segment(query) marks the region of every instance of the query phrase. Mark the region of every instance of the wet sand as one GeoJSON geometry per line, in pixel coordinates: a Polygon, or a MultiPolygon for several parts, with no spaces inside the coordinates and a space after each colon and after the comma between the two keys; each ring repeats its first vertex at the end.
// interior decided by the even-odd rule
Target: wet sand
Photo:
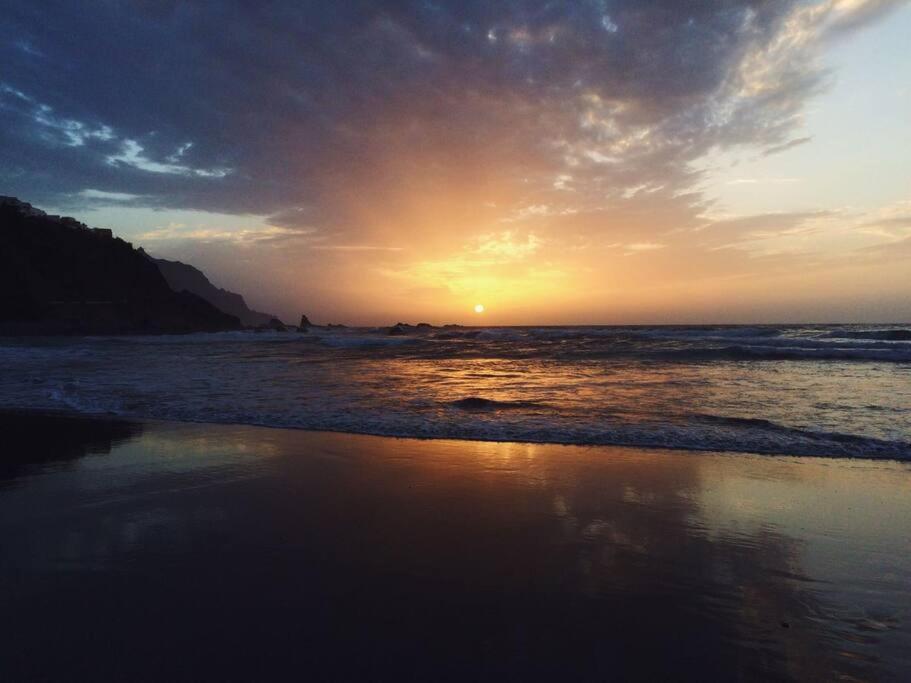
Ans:
{"type": "Polygon", "coordinates": [[[891,462],[502,443],[410,440],[247,427],[78,419],[7,414],[0,416],[4,444],[0,475],[0,680],[244,680],[292,677],[297,679],[820,680],[909,680],[911,669],[911,465],[891,462]]]}

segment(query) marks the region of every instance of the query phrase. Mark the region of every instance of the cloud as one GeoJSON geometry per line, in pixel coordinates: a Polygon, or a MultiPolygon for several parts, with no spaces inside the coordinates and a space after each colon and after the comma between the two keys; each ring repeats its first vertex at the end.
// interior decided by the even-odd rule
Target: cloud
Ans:
{"type": "Polygon", "coordinates": [[[726,3],[633,2],[507,3],[386,1],[292,6],[279,2],[248,4],[109,3],[31,2],[9,2],[0,23],[2,35],[18,37],[0,49],[4,72],[3,141],[11,145],[0,167],[0,177],[45,197],[80,191],[86,180],[103,191],[140,194],[153,206],[276,215],[306,204],[313,214],[351,225],[359,212],[348,190],[358,186],[364,199],[387,195],[415,172],[428,171],[428,185],[453,183],[471,200],[479,189],[469,176],[479,168],[495,167],[502,192],[515,197],[522,190],[571,176],[573,189],[596,193],[654,184],[686,188],[695,178],[689,165],[712,147],[747,143],[784,148],[795,117],[822,77],[814,52],[825,37],[874,18],[896,3],[856,0],[805,5],[801,2],[742,0],[726,3]],[[69,145],[79,151],[40,143],[41,131],[69,145]],[[44,171],[52,159],[58,169],[52,178],[44,171]],[[448,169],[431,167],[444,154],[448,169]]]}
{"type": "Polygon", "coordinates": [[[387,251],[394,252],[403,251],[402,247],[372,245],[362,245],[354,244],[350,245],[344,244],[317,244],[310,247],[315,250],[338,251],[387,251]]]}
{"type": "Polygon", "coordinates": [[[624,245],[625,250],[624,255],[627,256],[633,255],[645,252],[653,251],[666,248],[666,244],[650,242],[638,242],[624,245]]]}
{"type": "Polygon", "coordinates": [[[92,200],[92,199],[107,202],[129,202],[138,199],[138,195],[126,193],[114,192],[110,192],[93,189],[86,189],[78,193],[80,197],[92,200]]]}
{"type": "Polygon", "coordinates": [[[813,136],[806,136],[804,137],[796,138],[777,145],[774,145],[766,149],[762,152],[762,156],[766,157],[784,152],[794,148],[811,142],[813,136]]]}
{"type": "MultiPolygon", "coordinates": [[[[656,278],[658,266],[676,275],[699,253],[718,272],[729,273],[738,255],[713,253],[720,245],[757,250],[756,240],[798,239],[787,230],[815,230],[813,218],[782,215],[728,222],[706,218],[710,203],[699,189],[705,177],[698,164],[709,154],[743,146],[769,156],[809,141],[796,135],[807,101],[830,82],[820,56],[827,44],[888,12],[900,3],[881,0],[737,0],[709,2],[607,0],[482,2],[478,0],[367,0],[315,3],[207,3],[7,0],[0,18],[0,186],[38,205],[89,210],[101,203],[251,217],[249,228],[229,229],[207,226],[146,230],[141,239],[244,247],[282,245],[286,280],[296,282],[343,258],[381,261],[386,273],[424,273],[413,286],[440,288],[443,275],[454,272],[463,291],[475,291],[489,274],[499,283],[556,282],[576,266],[611,275],[601,264],[570,260],[585,245],[622,245],[622,254],[649,254],[648,258],[623,259],[626,277],[656,278]]],[[[235,266],[224,250],[218,264],[235,266]]],[[[793,182],[788,177],[744,181],[793,182]]]]}
{"type": "Polygon", "coordinates": [[[706,232],[729,239],[733,237],[754,237],[769,236],[792,233],[796,230],[804,230],[812,221],[833,215],[829,211],[818,210],[818,211],[774,213],[767,213],[748,216],[742,216],[714,220],[702,229],[706,232]]]}
{"type": "Polygon", "coordinates": [[[241,246],[259,244],[260,245],[297,239],[301,239],[303,235],[297,231],[273,226],[261,226],[237,229],[227,229],[219,227],[202,225],[191,226],[181,223],[173,223],[141,233],[136,237],[145,243],[175,242],[227,243],[241,246]]]}
{"type": "Polygon", "coordinates": [[[192,143],[185,143],[177,148],[174,153],[166,157],[167,163],[153,160],[146,155],[143,147],[134,140],[127,139],[122,141],[118,152],[107,157],[106,162],[114,166],[125,165],[151,173],[159,173],[183,176],[192,176],[220,178],[232,173],[230,169],[218,168],[207,169],[203,168],[194,168],[176,163],[192,145],[192,143]]]}
{"type": "Polygon", "coordinates": [[[728,181],[725,183],[729,185],[760,184],[781,184],[796,183],[802,180],[799,178],[789,178],[739,178],[728,181]]]}
{"type": "Polygon", "coordinates": [[[478,239],[474,253],[484,257],[509,260],[518,260],[526,258],[537,252],[542,245],[542,240],[534,234],[529,234],[522,238],[513,231],[505,231],[501,233],[483,235],[478,239]]]}

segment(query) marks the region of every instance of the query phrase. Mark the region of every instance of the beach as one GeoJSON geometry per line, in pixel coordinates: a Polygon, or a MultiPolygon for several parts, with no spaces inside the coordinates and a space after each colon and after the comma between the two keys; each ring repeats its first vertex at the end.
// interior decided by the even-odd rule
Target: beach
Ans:
{"type": "Polygon", "coordinates": [[[542,678],[569,680],[903,680],[911,675],[911,465],[897,461],[527,443],[405,439],[258,427],[8,412],[0,420],[7,442],[0,468],[0,651],[1,680],[246,680],[267,678],[460,680],[542,678]]]}
{"type": "Polygon", "coordinates": [[[911,683],[911,89],[911,0],[621,1],[94,2],[6,0],[0,13],[0,348],[0,682],[438,681],[911,683]]]}

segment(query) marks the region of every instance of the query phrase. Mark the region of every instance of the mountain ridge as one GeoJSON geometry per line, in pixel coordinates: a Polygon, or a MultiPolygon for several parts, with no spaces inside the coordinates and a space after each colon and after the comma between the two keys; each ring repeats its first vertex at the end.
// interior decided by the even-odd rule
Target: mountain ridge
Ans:
{"type": "Polygon", "coordinates": [[[189,291],[173,291],[155,263],[129,243],[115,236],[110,229],[91,228],[71,217],[51,215],[15,197],[0,196],[0,334],[15,335],[114,334],[154,334],[220,331],[241,329],[240,318],[222,311],[202,297],[189,291]]]}
{"type": "Polygon", "coordinates": [[[175,291],[188,291],[201,297],[223,312],[239,318],[242,324],[249,327],[257,327],[267,325],[278,316],[250,309],[242,295],[214,285],[202,271],[194,266],[179,261],[153,257],[140,247],[139,251],[147,256],[156,265],[170,287],[175,291]]]}

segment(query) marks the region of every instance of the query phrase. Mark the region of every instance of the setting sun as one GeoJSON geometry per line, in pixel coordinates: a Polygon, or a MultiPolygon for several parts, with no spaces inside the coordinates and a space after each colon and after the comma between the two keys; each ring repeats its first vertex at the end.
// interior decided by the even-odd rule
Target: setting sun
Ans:
{"type": "Polygon", "coordinates": [[[527,678],[689,680],[911,680],[911,495],[911,0],[362,0],[345,2],[102,0],[0,0],[0,434],[15,458],[0,453],[0,605],[14,629],[0,631],[0,680],[206,679],[286,679],[304,669],[314,679],[527,678]],[[45,623],[76,633],[50,643],[45,623]],[[74,501],[120,501],[128,486],[128,503],[74,507],[74,501]]]}

